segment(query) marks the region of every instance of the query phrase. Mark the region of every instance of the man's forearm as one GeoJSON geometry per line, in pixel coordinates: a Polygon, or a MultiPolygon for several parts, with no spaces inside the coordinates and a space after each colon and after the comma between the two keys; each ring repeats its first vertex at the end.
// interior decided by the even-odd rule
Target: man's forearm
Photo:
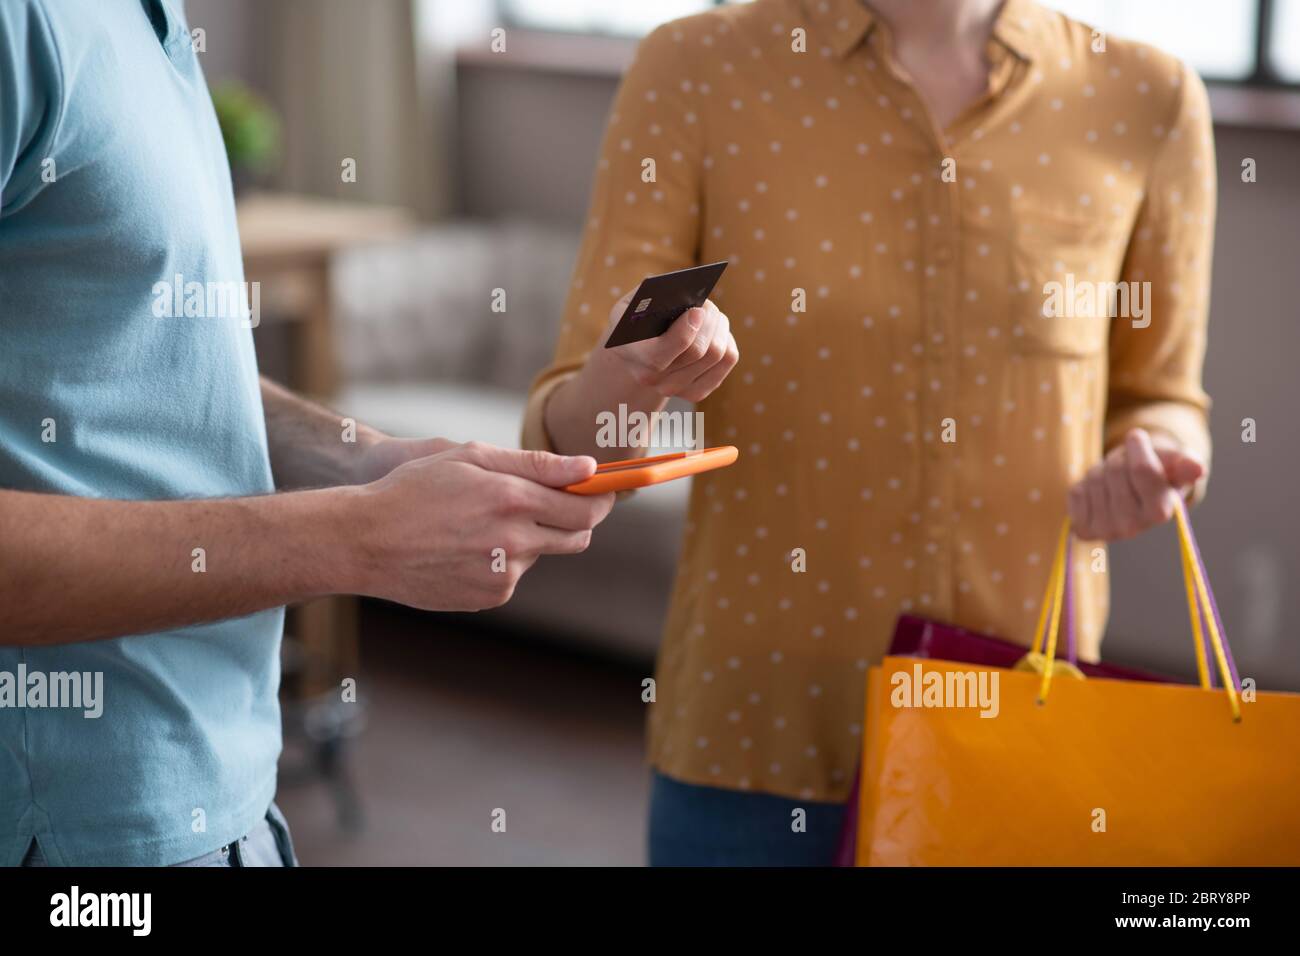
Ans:
{"type": "Polygon", "coordinates": [[[360,489],[342,488],[243,498],[153,502],[123,501],[0,491],[0,646],[52,645],[147,632],[239,616],[317,596],[361,589],[356,528],[365,526],[356,509],[364,496],[360,489]]]}
{"type": "Polygon", "coordinates": [[[278,488],[323,487],[353,483],[353,468],[369,446],[383,437],[382,433],[349,419],[299,396],[263,377],[260,383],[273,474],[278,488]]]}

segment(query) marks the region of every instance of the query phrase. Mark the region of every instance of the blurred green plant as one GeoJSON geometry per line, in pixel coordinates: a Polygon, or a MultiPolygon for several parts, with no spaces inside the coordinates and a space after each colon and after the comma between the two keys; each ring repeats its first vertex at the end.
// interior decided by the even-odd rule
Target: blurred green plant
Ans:
{"type": "Polygon", "coordinates": [[[280,120],[273,108],[259,95],[240,82],[224,82],[214,87],[211,94],[232,172],[256,175],[267,172],[280,156],[280,120]]]}

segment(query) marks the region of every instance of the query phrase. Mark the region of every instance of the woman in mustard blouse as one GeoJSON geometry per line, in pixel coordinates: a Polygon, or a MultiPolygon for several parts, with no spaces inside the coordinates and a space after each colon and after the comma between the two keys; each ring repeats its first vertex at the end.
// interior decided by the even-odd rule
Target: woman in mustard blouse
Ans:
{"type": "MultiPolygon", "coordinates": [[[[623,405],[650,412],[676,393],[700,402],[708,443],[739,446],[737,465],[696,479],[650,715],[651,863],[828,863],[859,755],[865,669],[883,655],[899,612],[919,613],[1029,643],[1055,532],[1067,508],[1082,538],[1119,539],[1169,518],[1173,494],[1199,494],[1210,454],[1202,380],[1215,191],[1211,121],[1202,82],[1168,54],[1099,33],[1026,0],[874,0],[758,0],[666,24],[643,41],[612,109],[555,362],[535,382],[525,425],[525,444],[610,460],[628,452],[596,446],[597,414],[623,405]],[[648,275],[721,259],[731,260],[711,307],[690,313],[664,341],[604,351],[611,304],[648,275]]],[[[1108,606],[1105,574],[1076,574],[1079,652],[1096,659],[1108,606]]]]}

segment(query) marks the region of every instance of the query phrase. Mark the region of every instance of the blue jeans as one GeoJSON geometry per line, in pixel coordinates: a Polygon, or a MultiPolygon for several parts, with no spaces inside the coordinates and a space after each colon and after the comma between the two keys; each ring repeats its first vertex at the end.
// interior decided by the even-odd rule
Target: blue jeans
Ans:
{"type": "MultiPolygon", "coordinates": [[[[238,841],[196,858],[174,865],[184,867],[298,867],[287,822],[278,807],[272,803],[264,819],[238,841]]],[[[34,839],[21,866],[44,867],[48,864],[37,843],[34,839]]]]}
{"type": "Polygon", "coordinates": [[[655,772],[651,786],[648,841],[649,865],[654,866],[830,866],[833,862],[845,810],[842,804],[794,800],[771,795],[685,784],[655,772]],[[805,826],[802,833],[794,827],[796,809],[806,811],[805,826]]]}

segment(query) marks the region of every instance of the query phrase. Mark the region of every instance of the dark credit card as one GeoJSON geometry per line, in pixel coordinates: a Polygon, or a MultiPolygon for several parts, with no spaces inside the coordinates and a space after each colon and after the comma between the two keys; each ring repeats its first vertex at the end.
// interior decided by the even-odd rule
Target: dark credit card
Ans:
{"type": "Polygon", "coordinates": [[[689,309],[703,305],[727,265],[726,260],[649,277],[641,282],[622,316],[605,344],[606,349],[656,337],[666,332],[675,320],[689,309]]]}

